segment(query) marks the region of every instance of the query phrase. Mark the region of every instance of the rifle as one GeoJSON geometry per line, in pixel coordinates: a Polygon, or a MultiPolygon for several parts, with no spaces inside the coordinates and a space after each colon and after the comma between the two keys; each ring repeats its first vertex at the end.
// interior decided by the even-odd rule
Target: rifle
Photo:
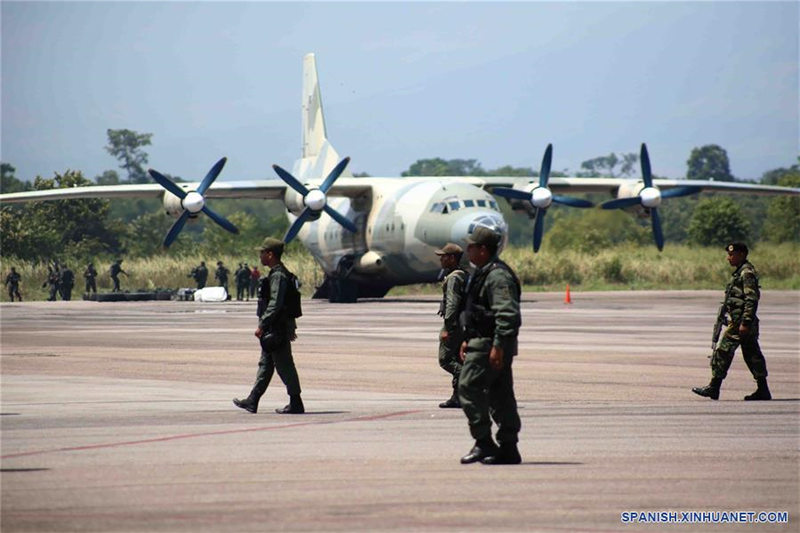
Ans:
{"type": "Polygon", "coordinates": [[[711,347],[712,349],[712,356],[715,349],[721,333],[722,327],[728,325],[728,320],[726,314],[726,303],[727,301],[733,286],[733,282],[730,282],[726,288],[724,298],[720,305],[713,330],[711,347]]]}
{"type": "Polygon", "coordinates": [[[721,333],[722,327],[728,325],[728,321],[726,315],[726,307],[724,301],[720,306],[717,314],[717,318],[713,330],[711,347],[713,353],[715,349],[721,333]]]}

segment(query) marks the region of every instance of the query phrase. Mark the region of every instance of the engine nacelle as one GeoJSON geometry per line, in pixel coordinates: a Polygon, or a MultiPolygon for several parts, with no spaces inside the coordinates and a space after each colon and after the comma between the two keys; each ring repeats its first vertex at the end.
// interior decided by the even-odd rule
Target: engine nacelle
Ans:
{"type": "Polygon", "coordinates": [[[375,274],[381,272],[385,267],[382,257],[377,253],[373,251],[368,251],[357,259],[354,266],[357,273],[375,274]]]}
{"type": "Polygon", "coordinates": [[[173,218],[177,218],[183,213],[184,209],[180,198],[171,193],[167,191],[164,191],[163,199],[162,201],[164,209],[167,215],[171,216],[173,218]]]}
{"type": "MultiPolygon", "coordinates": [[[[524,211],[531,218],[535,216],[536,210],[535,206],[529,201],[514,199],[507,199],[513,211],[524,211]]],[[[522,186],[515,186],[514,189],[520,190],[532,194],[534,190],[538,187],[538,183],[529,183],[522,186]]]]}
{"type": "Polygon", "coordinates": [[[638,196],[644,188],[643,182],[639,181],[624,181],[619,187],[617,191],[617,198],[632,198],[638,196]]]}
{"type": "Polygon", "coordinates": [[[284,202],[286,207],[288,211],[297,216],[301,213],[305,206],[302,195],[291,188],[287,186],[284,198],[284,202]]]}

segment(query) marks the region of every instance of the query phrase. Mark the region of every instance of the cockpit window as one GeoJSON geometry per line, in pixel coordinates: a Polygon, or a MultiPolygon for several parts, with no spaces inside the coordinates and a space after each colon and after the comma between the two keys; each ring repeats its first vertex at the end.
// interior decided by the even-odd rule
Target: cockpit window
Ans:
{"type": "Polygon", "coordinates": [[[430,212],[435,213],[441,213],[446,212],[446,205],[442,202],[437,202],[432,205],[430,212]]]}
{"type": "Polygon", "coordinates": [[[490,200],[489,203],[490,207],[496,210],[499,210],[496,202],[492,200],[490,200]]]}
{"type": "Polygon", "coordinates": [[[480,207],[486,207],[486,201],[482,199],[478,199],[480,200],[477,200],[477,205],[480,207]]]}
{"type": "Polygon", "coordinates": [[[474,200],[467,199],[469,200],[464,200],[464,206],[468,208],[476,206],[475,205],[475,204],[474,200]]]}
{"type": "Polygon", "coordinates": [[[452,201],[448,202],[448,204],[453,211],[454,211],[458,210],[460,206],[458,201],[452,201]]]}

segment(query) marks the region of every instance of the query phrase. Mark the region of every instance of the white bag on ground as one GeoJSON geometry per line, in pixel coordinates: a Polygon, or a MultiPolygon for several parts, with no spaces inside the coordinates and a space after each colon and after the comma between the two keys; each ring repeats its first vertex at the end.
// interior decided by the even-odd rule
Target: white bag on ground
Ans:
{"type": "Polygon", "coordinates": [[[199,289],[194,292],[194,300],[204,302],[219,302],[226,301],[228,296],[224,288],[220,286],[212,286],[199,289]]]}

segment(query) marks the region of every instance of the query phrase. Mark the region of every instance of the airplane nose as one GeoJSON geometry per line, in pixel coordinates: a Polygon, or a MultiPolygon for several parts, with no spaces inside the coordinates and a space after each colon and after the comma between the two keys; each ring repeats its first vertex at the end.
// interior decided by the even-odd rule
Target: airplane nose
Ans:
{"type": "Polygon", "coordinates": [[[466,244],[466,238],[472,233],[476,226],[484,226],[489,228],[501,235],[500,249],[504,248],[508,239],[508,226],[501,214],[493,211],[488,211],[477,214],[473,213],[460,219],[453,227],[452,236],[452,242],[466,244]]]}

